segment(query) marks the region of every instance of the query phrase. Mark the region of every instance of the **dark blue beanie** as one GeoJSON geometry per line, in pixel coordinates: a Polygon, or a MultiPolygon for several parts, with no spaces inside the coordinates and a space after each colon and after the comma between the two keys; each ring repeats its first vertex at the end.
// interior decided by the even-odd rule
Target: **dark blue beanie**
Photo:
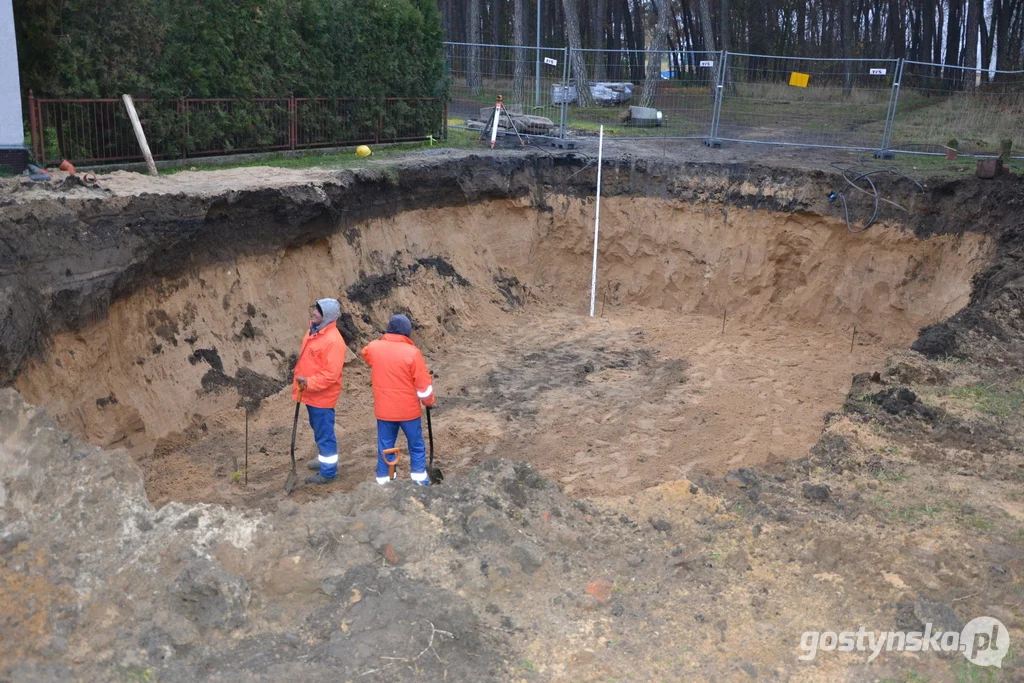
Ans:
{"type": "Polygon", "coordinates": [[[390,334],[397,334],[409,337],[411,334],[412,326],[408,317],[402,314],[396,314],[390,317],[386,332],[390,334]]]}

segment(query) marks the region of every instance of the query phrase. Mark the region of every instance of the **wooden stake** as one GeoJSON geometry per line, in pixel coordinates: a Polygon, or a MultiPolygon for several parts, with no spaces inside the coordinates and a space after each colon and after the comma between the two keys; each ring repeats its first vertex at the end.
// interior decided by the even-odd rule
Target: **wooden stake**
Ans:
{"type": "Polygon", "coordinates": [[[722,311],[723,312],[722,334],[724,334],[726,325],[726,321],[727,309],[722,311]]]}
{"type": "Polygon", "coordinates": [[[122,98],[127,110],[130,119],[140,148],[144,156],[149,174],[153,176],[158,176],[158,172],[149,147],[131,96],[125,93],[122,98]]]}
{"type": "Polygon", "coordinates": [[[247,477],[248,455],[248,423],[249,419],[248,412],[248,407],[245,410],[245,471],[244,475],[245,479],[245,484],[247,487],[247,477]]]}
{"type": "Polygon", "coordinates": [[[600,317],[604,318],[603,317],[605,307],[607,298],[607,288],[603,291],[602,306],[600,317]]]}
{"type": "Polygon", "coordinates": [[[850,354],[851,352],[851,355],[854,349],[855,338],[856,338],[857,329],[856,325],[854,325],[851,340],[850,354]]]}

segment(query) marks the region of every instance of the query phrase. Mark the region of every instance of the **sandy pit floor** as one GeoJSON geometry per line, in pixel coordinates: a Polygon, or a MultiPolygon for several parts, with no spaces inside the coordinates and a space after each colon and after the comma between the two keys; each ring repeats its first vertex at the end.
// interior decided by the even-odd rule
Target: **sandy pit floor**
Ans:
{"type": "MultiPolygon", "coordinates": [[[[501,318],[484,330],[468,331],[428,357],[440,400],[433,413],[436,458],[446,474],[458,474],[491,457],[526,459],[573,497],[629,494],[657,484],[701,473],[722,474],[734,468],[803,456],[818,437],[826,411],[840,409],[852,375],[875,367],[899,344],[882,345],[852,340],[852,332],[811,326],[750,324],[722,319],[625,306],[605,308],[604,316],[592,320],[577,312],[538,304],[501,318]]],[[[287,391],[270,398],[250,420],[248,483],[232,481],[233,457],[244,470],[244,411],[228,409],[206,419],[203,425],[162,441],[151,455],[142,456],[148,494],[157,506],[170,500],[264,506],[280,498],[289,467],[288,453],[293,405],[287,391]]],[[[292,496],[301,503],[338,490],[349,490],[374,475],[375,435],[367,368],[355,359],[346,368],[337,421],[341,456],[339,481],[326,487],[301,486],[292,496]]],[[[317,454],[304,410],[300,415],[296,449],[301,477],[305,477],[304,462],[317,454]]]]}

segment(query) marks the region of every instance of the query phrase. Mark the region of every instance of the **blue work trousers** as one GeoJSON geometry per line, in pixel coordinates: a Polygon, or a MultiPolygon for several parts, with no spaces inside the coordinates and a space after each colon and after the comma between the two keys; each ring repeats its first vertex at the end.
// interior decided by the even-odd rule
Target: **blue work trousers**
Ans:
{"type": "Polygon", "coordinates": [[[335,409],[319,408],[307,405],[309,417],[309,423],[314,433],[314,437],[318,448],[320,468],[319,472],[324,478],[331,479],[337,477],[338,449],[335,428],[335,409]]]}
{"type": "Polygon", "coordinates": [[[427,481],[426,468],[426,448],[423,436],[421,418],[404,421],[391,421],[377,420],[378,446],[378,457],[376,473],[378,478],[388,477],[388,467],[383,457],[383,451],[394,447],[400,430],[406,435],[410,457],[410,476],[414,481],[423,482],[427,481]]]}

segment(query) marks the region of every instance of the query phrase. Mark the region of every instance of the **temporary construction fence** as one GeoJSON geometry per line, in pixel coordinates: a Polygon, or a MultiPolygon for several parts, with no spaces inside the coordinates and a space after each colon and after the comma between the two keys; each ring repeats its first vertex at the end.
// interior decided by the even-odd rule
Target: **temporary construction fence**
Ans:
{"type": "Polygon", "coordinates": [[[551,138],[592,137],[603,124],[606,136],[621,139],[702,139],[711,146],[735,142],[872,151],[883,157],[893,152],[925,154],[999,155],[1008,145],[1024,143],[1024,71],[1011,72],[947,66],[896,59],[844,59],[789,57],[728,52],[593,50],[445,43],[450,98],[449,125],[477,129],[500,94],[507,109],[551,118],[551,138]],[[647,82],[653,85],[654,93],[644,93],[647,82]]]}
{"type": "MultiPolygon", "coordinates": [[[[440,98],[286,98],[213,98],[168,100],[138,99],[134,101],[154,158],[186,158],[256,151],[291,150],[368,143],[410,141],[444,137],[447,117],[445,102],[440,98]]],[[[142,155],[122,100],[118,99],[43,99],[30,94],[28,106],[33,155],[41,165],[67,159],[75,163],[96,163],[140,160],[142,155]]]]}

